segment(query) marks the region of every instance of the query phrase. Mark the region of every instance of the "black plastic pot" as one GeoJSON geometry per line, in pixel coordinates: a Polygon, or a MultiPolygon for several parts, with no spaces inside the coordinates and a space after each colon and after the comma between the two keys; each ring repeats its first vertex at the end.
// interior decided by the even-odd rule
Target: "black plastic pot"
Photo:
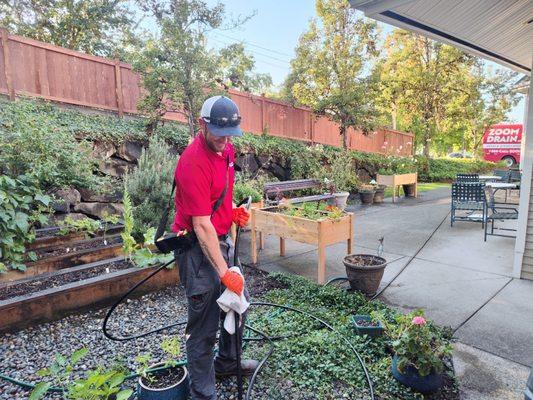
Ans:
{"type": "Polygon", "coordinates": [[[397,365],[397,356],[395,355],[392,360],[392,366],[391,368],[394,378],[402,384],[419,392],[424,393],[429,393],[434,392],[442,386],[444,382],[442,375],[435,372],[425,376],[420,376],[416,368],[409,366],[403,373],[398,370],[397,365]]]}
{"type": "Polygon", "coordinates": [[[362,204],[371,204],[373,203],[374,195],[375,192],[372,190],[373,191],[367,190],[360,190],[359,193],[362,204]]]}
{"type": "MultiPolygon", "coordinates": [[[[188,372],[185,366],[177,367],[183,369],[184,373],[180,381],[173,384],[167,387],[159,389],[150,387],[144,384],[141,377],[139,377],[137,387],[137,398],[140,400],[185,400],[188,398],[189,390],[188,372]]],[[[164,364],[157,364],[150,367],[151,370],[162,366],[164,364]]]]}
{"type": "Polygon", "coordinates": [[[367,254],[351,254],[344,257],[343,262],[345,266],[347,275],[351,288],[362,292],[369,296],[374,295],[378,290],[387,262],[384,258],[367,254]]]}
{"type": "Polygon", "coordinates": [[[413,184],[407,184],[405,185],[401,185],[403,186],[403,190],[406,197],[414,197],[415,195],[415,185],[413,184]]]}
{"type": "Polygon", "coordinates": [[[352,321],[354,325],[356,331],[358,335],[367,335],[370,337],[376,337],[382,335],[384,328],[379,320],[377,322],[378,326],[368,326],[358,325],[358,321],[364,320],[365,321],[373,321],[370,315],[352,315],[352,321]]]}
{"type": "Polygon", "coordinates": [[[387,186],[385,185],[378,185],[376,188],[376,190],[373,199],[373,203],[377,204],[382,203],[383,203],[384,199],[385,190],[387,186]]]}

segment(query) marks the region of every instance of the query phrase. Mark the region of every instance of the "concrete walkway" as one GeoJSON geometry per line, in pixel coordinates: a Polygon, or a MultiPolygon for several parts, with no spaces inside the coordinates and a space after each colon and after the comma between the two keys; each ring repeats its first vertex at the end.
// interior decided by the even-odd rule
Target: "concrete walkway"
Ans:
{"type": "MultiPolygon", "coordinates": [[[[514,245],[514,239],[491,236],[484,243],[481,223],[458,222],[450,228],[450,188],[441,188],[421,193],[418,199],[405,199],[395,204],[388,201],[381,205],[348,207],[354,214],[354,253],[375,253],[379,238],[384,237],[384,257],[391,262],[387,267],[381,285],[389,285],[380,299],[404,312],[419,308],[424,308],[427,316],[441,325],[450,326],[459,342],[455,354],[457,372],[461,382],[462,397],[466,399],[522,399],[529,368],[533,363],[533,281],[511,279],[514,245]]],[[[279,257],[279,239],[269,235],[265,241],[265,249],[260,252],[258,266],[267,271],[282,271],[302,275],[317,281],[317,250],[312,246],[286,240],[286,257],[279,257]]],[[[328,246],[326,260],[328,278],[346,275],[342,260],[346,253],[346,243],[328,246]]],[[[250,263],[249,234],[244,234],[241,243],[241,258],[244,263],[250,263]]]]}

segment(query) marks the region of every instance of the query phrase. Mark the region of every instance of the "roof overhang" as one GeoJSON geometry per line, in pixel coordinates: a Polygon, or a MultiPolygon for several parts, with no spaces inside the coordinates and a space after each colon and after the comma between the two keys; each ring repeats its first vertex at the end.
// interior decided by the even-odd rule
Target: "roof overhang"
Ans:
{"type": "Polygon", "coordinates": [[[364,12],[365,16],[408,30],[413,31],[434,39],[460,48],[467,52],[489,59],[519,72],[531,75],[533,48],[533,1],[527,0],[366,0],[349,0],[352,7],[364,12]]]}

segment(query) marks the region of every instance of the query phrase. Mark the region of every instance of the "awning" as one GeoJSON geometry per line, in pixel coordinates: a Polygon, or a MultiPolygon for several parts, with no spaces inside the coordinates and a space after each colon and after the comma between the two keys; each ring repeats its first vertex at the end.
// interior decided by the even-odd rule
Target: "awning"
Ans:
{"type": "Polygon", "coordinates": [[[351,6],[364,12],[366,16],[407,30],[414,31],[437,40],[460,48],[466,51],[494,61],[520,72],[531,75],[533,48],[533,0],[350,0],[351,6]]]}

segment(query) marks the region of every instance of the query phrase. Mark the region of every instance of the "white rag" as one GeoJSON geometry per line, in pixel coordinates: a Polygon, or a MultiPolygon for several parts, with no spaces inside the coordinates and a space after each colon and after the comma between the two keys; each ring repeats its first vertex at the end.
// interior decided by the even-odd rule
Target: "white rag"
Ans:
{"type": "MultiPolygon", "coordinates": [[[[239,314],[239,327],[242,322],[241,316],[248,308],[250,304],[246,299],[243,292],[240,296],[234,292],[226,288],[222,295],[216,300],[219,306],[226,314],[224,325],[225,330],[230,334],[235,334],[235,313],[239,314]]],[[[234,271],[238,273],[242,276],[242,274],[239,267],[234,266],[229,269],[230,271],[234,271]]]]}

